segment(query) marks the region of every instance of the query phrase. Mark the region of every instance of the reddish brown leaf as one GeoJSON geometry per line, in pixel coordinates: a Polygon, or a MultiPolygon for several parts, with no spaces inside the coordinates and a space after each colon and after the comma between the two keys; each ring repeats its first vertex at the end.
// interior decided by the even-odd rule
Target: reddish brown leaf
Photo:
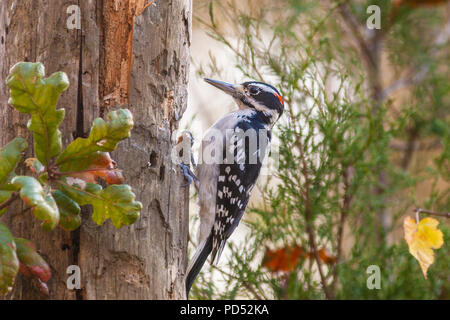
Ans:
{"type": "Polygon", "coordinates": [[[26,276],[32,278],[39,278],[43,282],[47,282],[51,277],[51,272],[50,268],[43,258],[36,252],[36,249],[33,243],[25,239],[15,238],[17,256],[18,256],[20,263],[19,267],[19,271],[26,276]]]}
{"type": "Polygon", "coordinates": [[[318,254],[319,258],[323,263],[328,264],[333,264],[336,262],[336,258],[330,255],[329,254],[326,249],[323,248],[318,250],[318,254]]]}
{"type": "MultiPolygon", "coordinates": [[[[272,272],[289,272],[294,270],[299,261],[302,256],[306,259],[314,259],[314,254],[311,252],[304,252],[303,248],[297,245],[291,246],[274,250],[267,249],[261,264],[272,272]]],[[[321,262],[327,264],[333,264],[336,262],[336,258],[330,255],[325,248],[318,249],[318,256],[321,262]]]]}
{"type": "Polygon", "coordinates": [[[122,184],[124,180],[121,170],[117,169],[117,166],[115,161],[111,159],[110,154],[106,152],[98,152],[87,169],[80,172],[72,173],[68,176],[79,178],[89,183],[97,183],[99,177],[103,178],[108,184],[122,184]]]}
{"type": "Polygon", "coordinates": [[[303,253],[303,248],[297,245],[293,246],[289,246],[281,249],[273,250],[267,249],[265,255],[263,259],[262,265],[268,269],[272,272],[289,272],[294,270],[299,260],[303,253]]]}

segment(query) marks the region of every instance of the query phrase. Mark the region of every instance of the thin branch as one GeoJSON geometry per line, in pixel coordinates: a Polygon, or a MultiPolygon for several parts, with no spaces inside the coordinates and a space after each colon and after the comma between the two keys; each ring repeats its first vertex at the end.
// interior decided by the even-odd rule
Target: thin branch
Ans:
{"type": "Polygon", "coordinates": [[[302,167],[301,171],[305,179],[305,192],[301,192],[305,203],[305,210],[306,230],[308,235],[308,239],[313,253],[314,259],[317,264],[322,286],[326,298],[330,300],[334,299],[333,295],[330,291],[326,282],[326,278],[323,271],[321,261],[318,252],[314,231],[311,224],[311,214],[310,197],[309,190],[310,182],[308,174],[308,168],[305,156],[303,150],[301,141],[300,141],[297,136],[296,141],[298,150],[299,150],[302,163],[302,167]]]}
{"type": "Polygon", "coordinates": [[[401,167],[403,170],[407,170],[413,158],[413,156],[415,149],[416,142],[419,136],[419,132],[417,128],[415,127],[414,127],[408,130],[407,131],[407,139],[408,137],[407,147],[403,155],[403,157],[401,161],[401,167]]]}
{"type": "Polygon", "coordinates": [[[351,11],[349,7],[347,2],[338,4],[338,8],[339,12],[343,19],[346,24],[352,33],[358,45],[364,59],[367,65],[372,69],[376,69],[377,63],[374,57],[373,53],[368,44],[366,40],[363,36],[361,30],[361,25],[351,11]]]}
{"type": "Polygon", "coordinates": [[[235,48],[226,38],[223,34],[218,31],[214,26],[210,25],[206,22],[199,18],[196,19],[207,28],[209,28],[212,33],[212,35],[216,37],[217,38],[211,37],[217,41],[221,42],[227,46],[233,53],[243,61],[244,61],[246,65],[251,66],[251,68],[259,78],[261,81],[264,79],[258,68],[256,66],[254,62],[253,64],[246,55],[240,52],[239,48],[235,48]]]}
{"type": "MultiPolygon", "coordinates": [[[[413,149],[416,150],[424,151],[442,148],[442,144],[440,139],[436,139],[432,141],[427,143],[418,141],[413,145],[413,149]]],[[[388,147],[396,151],[406,151],[410,147],[409,143],[399,142],[401,141],[393,141],[389,142],[388,147]]]]}
{"type": "Polygon", "coordinates": [[[338,265],[342,255],[342,250],[344,234],[344,227],[345,223],[350,207],[353,198],[353,194],[351,193],[350,186],[351,180],[350,173],[351,167],[349,166],[344,169],[343,175],[344,185],[344,194],[343,203],[340,214],[340,219],[338,227],[337,243],[336,264],[333,271],[333,281],[331,286],[334,289],[337,282],[337,273],[338,265]]]}
{"type": "Polygon", "coordinates": [[[450,212],[444,213],[430,211],[419,208],[415,208],[417,209],[414,209],[414,213],[415,212],[419,214],[422,213],[434,216],[444,217],[446,218],[450,218],[450,212]]]}
{"type": "Polygon", "coordinates": [[[217,265],[212,264],[211,267],[216,270],[225,275],[236,280],[237,280],[248,290],[255,296],[256,300],[266,300],[268,299],[264,297],[264,298],[259,295],[255,288],[248,282],[229,273],[223,270],[216,266],[217,265]]]}
{"type": "Polygon", "coordinates": [[[410,86],[420,83],[425,77],[429,69],[427,65],[423,65],[418,68],[412,68],[408,73],[408,75],[403,78],[399,79],[395,81],[389,86],[384,89],[381,94],[381,99],[384,100],[391,96],[392,94],[401,89],[410,86]]]}
{"type": "MultiPolygon", "coordinates": [[[[225,275],[233,279],[237,280],[248,290],[255,296],[257,300],[267,300],[267,298],[266,297],[262,297],[257,293],[255,288],[249,283],[248,282],[229,273],[223,270],[216,266],[217,265],[212,264],[211,267],[216,270],[225,275]]],[[[196,245],[189,235],[188,242],[189,242],[193,245],[196,246],[196,245]]]]}

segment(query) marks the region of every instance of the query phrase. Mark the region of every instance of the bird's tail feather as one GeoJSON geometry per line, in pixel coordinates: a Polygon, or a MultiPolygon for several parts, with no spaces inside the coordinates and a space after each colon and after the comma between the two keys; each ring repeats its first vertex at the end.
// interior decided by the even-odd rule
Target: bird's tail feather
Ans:
{"type": "Polygon", "coordinates": [[[211,235],[199,245],[192,259],[191,260],[187,269],[187,274],[185,282],[186,286],[186,296],[188,296],[193,283],[203,266],[212,250],[212,235],[211,235]]]}

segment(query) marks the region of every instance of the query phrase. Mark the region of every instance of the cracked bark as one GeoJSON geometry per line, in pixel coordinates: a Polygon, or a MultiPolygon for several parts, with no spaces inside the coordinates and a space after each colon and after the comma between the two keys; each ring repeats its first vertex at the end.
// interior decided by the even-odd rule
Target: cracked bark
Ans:
{"type": "MultiPolygon", "coordinates": [[[[58,229],[48,233],[41,230],[39,222],[28,214],[18,214],[22,208],[18,204],[2,217],[15,236],[27,238],[34,242],[52,267],[53,277],[48,283],[51,299],[176,299],[185,298],[183,280],[187,262],[188,216],[188,191],[181,187],[184,178],[170,159],[170,151],[176,139],[174,132],[187,104],[187,89],[191,27],[191,1],[173,0],[156,2],[135,19],[131,38],[122,37],[133,45],[133,51],[120,51],[119,59],[106,62],[118,47],[117,42],[107,42],[105,19],[108,10],[117,15],[109,0],[78,1],[82,15],[82,30],[70,30],[66,29],[66,8],[75,1],[56,1],[8,0],[0,2],[0,147],[19,134],[31,141],[26,128],[27,116],[22,115],[7,105],[7,89],[4,82],[10,67],[18,61],[40,61],[46,66],[47,75],[60,70],[68,74],[72,86],[60,97],[59,106],[66,108],[66,117],[61,128],[64,146],[77,137],[86,135],[94,118],[107,113],[113,104],[131,109],[135,119],[135,126],[130,139],[121,143],[117,151],[112,154],[143,206],[140,219],[132,226],[116,230],[109,221],[100,227],[91,221],[89,209],[83,210],[83,223],[79,231],[71,233],[58,229]],[[82,290],[72,292],[66,288],[66,268],[72,264],[80,265],[82,290]],[[114,73],[115,60],[122,66],[129,66],[129,86],[121,73],[114,73]],[[118,90],[114,85],[116,77],[120,78],[118,90]],[[118,100],[111,94],[119,92],[118,100]]],[[[13,292],[7,297],[13,299],[44,299],[28,280],[19,275],[13,292]]],[[[129,1],[137,6],[137,12],[144,1],[129,1]]],[[[119,6],[127,1],[115,1],[119,6]]]]}

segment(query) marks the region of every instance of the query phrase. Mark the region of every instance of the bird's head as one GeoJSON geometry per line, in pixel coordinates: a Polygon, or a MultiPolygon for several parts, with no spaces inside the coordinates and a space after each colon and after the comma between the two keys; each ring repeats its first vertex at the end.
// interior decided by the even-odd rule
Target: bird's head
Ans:
{"type": "Polygon", "coordinates": [[[261,112],[264,117],[273,125],[279,118],[282,114],[284,109],[284,102],[278,90],[274,87],[266,83],[254,81],[245,82],[237,85],[206,78],[204,80],[208,83],[220,89],[234,98],[240,109],[252,109],[258,112],[261,112]]]}

